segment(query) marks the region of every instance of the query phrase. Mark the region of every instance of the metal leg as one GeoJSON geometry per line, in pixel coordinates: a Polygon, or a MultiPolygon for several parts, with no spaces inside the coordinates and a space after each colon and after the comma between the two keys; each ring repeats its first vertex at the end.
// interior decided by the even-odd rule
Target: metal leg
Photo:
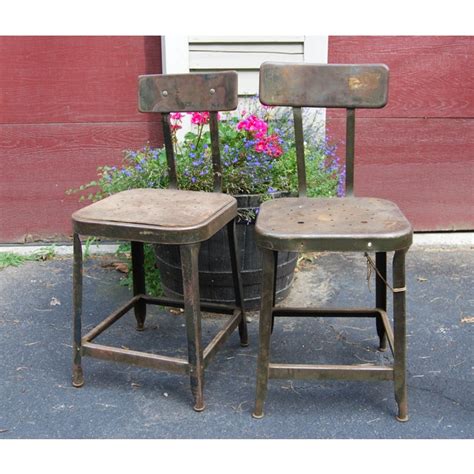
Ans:
{"type": "Polygon", "coordinates": [[[393,299],[394,323],[394,374],[395,398],[398,405],[398,414],[397,419],[400,421],[408,421],[407,391],[406,382],[406,302],[405,279],[405,260],[406,248],[395,252],[393,259],[393,286],[394,290],[393,299]]]}
{"type": "Polygon", "coordinates": [[[269,362],[270,343],[272,316],[274,285],[274,275],[275,271],[274,258],[274,251],[263,248],[263,267],[262,286],[261,307],[259,325],[259,352],[257,366],[256,398],[255,409],[252,416],[255,418],[262,418],[264,414],[263,411],[264,402],[266,397],[268,380],[269,362]]]}
{"type": "Polygon", "coordinates": [[[180,249],[183,281],[184,297],[184,310],[186,321],[186,327],[188,346],[188,355],[191,389],[194,399],[194,411],[202,411],[205,407],[203,397],[204,373],[203,352],[201,332],[200,296],[199,291],[198,258],[200,244],[192,244],[190,245],[182,245],[180,249]]]}
{"type": "Polygon", "coordinates": [[[81,326],[82,304],[82,247],[79,235],[76,232],[73,237],[73,249],[74,253],[73,270],[73,355],[73,370],[72,385],[75,387],[81,387],[84,383],[83,373],[81,363],[81,334],[82,330],[81,326]]]}
{"type": "MultiPolygon", "coordinates": [[[[277,305],[276,304],[276,293],[277,283],[278,261],[278,251],[273,251],[274,263],[273,262],[274,267],[273,274],[273,306],[277,305]]],[[[275,320],[275,317],[272,313],[271,329],[271,333],[273,333],[275,320]]]]}
{"type": "MultiPolygon", "coordinates": [[[[376,307],[385,311],[387,308],[387,291],[386,285],[382,278],[376,273],[376,307]]],[[[376,327],[379,340],[379,350],[383,352],[387,350],[387,338],[382,319],[379,315],[376,319],[376,327]]],[[[387,277],[386,252],[376,252],[376,267],[385,281],[387,277]]]]}
{"type": "Polygon", "coordinates": [[[239,324],[240,345],[244,347],[248,346],[248,337],[247,324],[243,301],[244,295],[240,267],[240,261],[236,239],[236,224],[235,219],[227,224],[227,230],[229,243],[231,263],[234,287],[236,306],[240,308],[241,312],[241,320],[239,324]]]}
{"type": "MultiPolygon", "coordinates": [[[[144,265],[144,247],[142,242],[138,242],[132,241],[131,244],[132,268],[133,274],[133,290],[134,296],[141,294],[145,295],[146,293],[144,265]]],[[[143,299],[134,304],[135,317],[137,322],[137,327],[135,328],[139,331],[143,331],[146,317],[146,303],[143,299]]]]}

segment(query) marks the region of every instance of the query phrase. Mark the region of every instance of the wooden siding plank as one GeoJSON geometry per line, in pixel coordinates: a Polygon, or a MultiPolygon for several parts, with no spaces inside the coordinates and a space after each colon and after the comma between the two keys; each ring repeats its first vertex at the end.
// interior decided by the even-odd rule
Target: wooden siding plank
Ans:
{"type": "MultiPolygon", "coordinates": [[[[394,117],[474,117],[474,60],[474,37],[446,36],[376,36],[366,37],[362,36],[348,37],[329,37],[329,63],[386,63],[390,69],[390,84],[389,103],[379,116],[394,117]]],[[[375,111],[361,111],[363,116],[375,116],[375,111]]]]}
{"type": "MultiPolygon", "coordinates": [[[[381,120],[357,117],[356,125],[355,192],[357,196],[370,196],[388,199],[397,203],[417,231],[474,230],[474,188],[472,184],[474,180],[474,121],[469,119],[452,119],[386,118],[381,120]]],[[[328,135],[334,140],[343,140],[346,125],[343,119],[330,118],[327,123],[328,135]]],[[[342,146],[338,154],[344,157],[344,150],[342,146]]]]}
{"type": "Polygon", "coordinates": [[[148,140],[153,146],[163,142],[158,123],[131,123],[90,124],[0,125],[0,148],[2,152],[0,163],[0,242],[20,242],[26,239],[59,238],[70,235],[71,231],[70,217],[73,211],[85,205],[78,202],[78,195],[66,196],[64,191],[95,179],[97,166],[106,165],[121,165],[123,149],[140,149],[148,140]]]}
{"type": "Polygon", "coordinates": [[[146,114],[140,114],[137,110],[137,77],[141,74],[161,72],[161,37],[86,37],[0,37],[0,123],[20,123],[127,122],[145,122],[152,119],[146,114]]]}

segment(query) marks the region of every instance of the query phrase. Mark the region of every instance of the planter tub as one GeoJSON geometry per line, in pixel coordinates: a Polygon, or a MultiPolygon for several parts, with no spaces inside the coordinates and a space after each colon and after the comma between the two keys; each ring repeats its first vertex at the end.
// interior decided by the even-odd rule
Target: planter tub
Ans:
{"type": "MultiPolygon", "coordinates": [[[[222,229],[209,240],[201,244],[199,259],[200,298],[205,301],[219,303],[234,303],[234,292],[226,230],[222,229]]],[[[237,223],[237,237],[240,248],[241,264],[245,308],[250,309],[258,309],[260,302],[260,298],[262,263],[261,252],[257,249],[254,238],[255,232],[255,220],[249,221],[239,219],[237,223]]],[[[155,252],[163,289],[167,296],[182,298],[183,293],[179,251],[179,247],[171,245],[155,245],[155,252]]],[[[298,254],[291,252],[279,252],[276,288],[277,288],[277,301],[284,299],[290,291],[298,254]]],[[[261,202],[260,195],[238,195],[237,199],[239,209],[258,209],[261,202]]]]}

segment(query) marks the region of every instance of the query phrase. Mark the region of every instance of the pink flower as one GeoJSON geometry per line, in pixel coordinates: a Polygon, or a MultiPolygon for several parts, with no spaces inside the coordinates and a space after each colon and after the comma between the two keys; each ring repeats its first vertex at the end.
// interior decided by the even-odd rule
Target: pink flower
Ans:
{"type": "Polygon", "coordinates": [[[280,139],[276,134],[272,134],[272,135],[261,137],[259,141],[255,144],[255,151],[259,153],[265,153],[274,158],[278,158],[282,155],[283,151],[280,145],[280,139]]]}
{"type": "Polygon", "coordinates": [[[172,113],[171,112],[170,117],[172,120],[181,121],[184,116],[184,114],[177,112],[179,113],[172,113]]]}
{"type": "Polygon", "coordinates": [[[237,125],[237,130],[245,130],[253,134],[257,138],[261,138],[267,133],[268,127],[267,123],[254,115],[251,115],[245,119],[240,121],[237,125]]]}
{"type": "Polygon", "coordinates": [[[191,122],[192,124],[203,125],[208,123],[209,121],[209,112],[195,112],[191,113],[191,122]]]}
{"type": "Polygon", "coordinates": [[[170,126],[172,131],[175,132],[180,129],[182,128],[181,121],[184,116],[184,114],[180,113],[171,113],[170,116],[171,121],[170,122],[170,126]]]}

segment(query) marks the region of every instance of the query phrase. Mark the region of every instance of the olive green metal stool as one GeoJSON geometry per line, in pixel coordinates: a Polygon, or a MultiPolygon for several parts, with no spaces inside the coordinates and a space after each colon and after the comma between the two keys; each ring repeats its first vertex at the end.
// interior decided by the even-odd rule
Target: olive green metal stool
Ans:
{"type": "Polygon", "coordinates": [[[195,411],[204,410],[204,369],[225,340],[238,327],[242,346],[247,345],[247,330],[235,234],[235,219],[237,215],[237,203],[234,197],[222,193],[220,155],[217,111],[235,110],[237,106],[237,73],[230,71],[212,74],[147,75],[139,77],[139,111],[144,112],[161,112],[169,175],[169,189],[135,189],[118,193],[79,210],[72,215],[74,234],[74,262],[73,277],[74,309],[73,386],[78,387],[83,385],[82,357],[87,356],[189,375],[195,411]],[[134,297],[124,305],[83,336],[81,329],[82,299],[82,248],[80,235],[96,236],[131,241],[134,297]],[[137,323],[137,330],[144,330],[147,304],[185,308],[188,359],[171,357],[107,346],[92,341],[133,307],[137,323]],[[169,112],[194,112],[210,111],[211,148],[215,193],[178,190],[169,112]],[[199,290],[198,258],[200,243],[208,239],[223,227],[227,227],[235,293],[235,305],[221,305],[200,302],[199,290]],[[146,295],[144,271],[144,256],[143,243],[178,245],[180,249],[184,294],[184,300],[157,298],[146,295]],[[207,347],[203,348],[201,333],[201,310],[228,315],[229,319],[207,347]]]}
{"type": "Polygon", "coordinates": [[[263,282],[259,330],[259,353],[258,357],[256,403],[253,417],[262,418],[268,378],[293,379],[393,380],[399,421],[408,421],[406,376],[405,255],[412,242],[412,227],[397,206],[390,201],[374,198],[358,198],[353,196],[354,151],[355,135],[355,108],[381,108],[386,104],[388,92],[388,68],[384,65],[336,65],[265,63],[260,67],[260,100],[264,105],[293,107],[299,191],[299,197],[279,199],[263,203],[256,222],[257,244],[263,252],[263,282]],[[313,252],[363,252],[376,271],[376,299],[374,308],[284,308],[275,306],[275,278],[278,251],[313,252]],[[351,365],[280,364],[270,362],[270,342],[274,318],[279,316],[350,317],[364,317],[375,318],[381,351],[386,350],[387,340],[394,357],[393,365],[383,366],[373,364],[351,365]],[[306,188],[302,107],[346,108],[346,198],[306,198],[306,188]],[[386,311],[387,285],[393,292],[394,329],[393,333],[386,311]],[[393,286],[387,284],[387,252],[393,251],[393,286]],[[376,252],[374,263],[368,252],[376,252]]]}

